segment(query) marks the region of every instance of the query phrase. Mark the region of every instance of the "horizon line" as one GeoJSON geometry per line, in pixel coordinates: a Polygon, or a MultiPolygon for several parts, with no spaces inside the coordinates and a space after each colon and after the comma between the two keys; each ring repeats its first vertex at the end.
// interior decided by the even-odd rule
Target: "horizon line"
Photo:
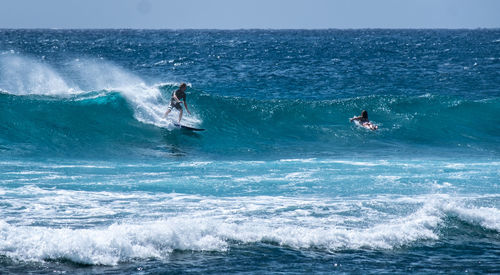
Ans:
{"type": "Polygon", "coordinates": [[[4,27],[0,27],[0,30],[157,30],[180,31],[188,30],[199,31],[226,31],[259,30],[270,30],[268,31],[277,30],[289,31],[298,30],[312,31],[319,30],[500,30],[500,27],[476,27],[472,28],[464,27],[457,28],[439,27],[433,28],[427,27],[417,28],[419,27],[412,28],[414,27],[409,28],[405,27],[399,28],[368,27],[364,28],[132,28],[128,27],[120,28],[87,28],[83,27],[69,28],[61,28],[53,27],[49,28],[39,27],[14,28],[4,27]]]}

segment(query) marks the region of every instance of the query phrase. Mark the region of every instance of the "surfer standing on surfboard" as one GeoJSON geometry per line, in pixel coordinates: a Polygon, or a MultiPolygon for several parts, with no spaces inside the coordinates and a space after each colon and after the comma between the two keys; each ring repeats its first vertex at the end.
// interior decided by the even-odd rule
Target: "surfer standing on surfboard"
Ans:
{"type": "Polygon", "coordinates": [[[365,110],[363,110],[361,114],[361,116],[351,118],[350,121],[358,121],[360,125],[364,127],[369,129],[374,130],[378,129],[378,126],[377,126],[373,124],[369,121],[367,111],[365,110]]]}
{"type": "Polygon", "coordinates": [[[187,87],[186,83],[182,83],[178,89],[172,93],[172,95],[169,107],[164,116],[165,117],[167,117],[170,112],[171,112],[172,108],[176,108],[179,112],[179,116],[178,123],[180,124],[181,118],[182,120],[183,110],[181,105],[181,101],[183,103],[186,110],[189,114],[191,114],[186,103],[186,96],[185,91],[187,87]]]}

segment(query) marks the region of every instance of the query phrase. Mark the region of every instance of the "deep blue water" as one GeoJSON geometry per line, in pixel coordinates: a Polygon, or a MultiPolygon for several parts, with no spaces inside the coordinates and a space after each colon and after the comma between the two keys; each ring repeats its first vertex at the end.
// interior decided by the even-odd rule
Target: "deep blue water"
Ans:
{"type": "Polygon", "coordinates": [[[193,30],[0,30],[0,273],[140,274],[161,273],[436,273],[499,273],[500,265],[500,30],[243,30],[239,31],[193,30]],[[184,114],[183,123],[207,129],[203,132],[182,131],[173,126],[177,112],[163,119],[172,92],[183,82],[188,83],[187,102],[192,115],[184,114]],[[348,120],[366,109],[372,122],[380,127],[377,131],[366,130],[348,120]]]}

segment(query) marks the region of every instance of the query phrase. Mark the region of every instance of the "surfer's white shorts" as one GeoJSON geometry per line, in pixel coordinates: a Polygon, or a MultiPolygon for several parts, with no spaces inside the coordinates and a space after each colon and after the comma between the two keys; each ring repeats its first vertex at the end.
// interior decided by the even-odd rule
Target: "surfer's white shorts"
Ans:
{"type": "Polygon", "coordinates": [[[182,108],[180,103],[176,102],[173,100],[172,99],[168,108],[168,110],[172,110],[172,108],[175,108],[180,111],[182,108]]]}

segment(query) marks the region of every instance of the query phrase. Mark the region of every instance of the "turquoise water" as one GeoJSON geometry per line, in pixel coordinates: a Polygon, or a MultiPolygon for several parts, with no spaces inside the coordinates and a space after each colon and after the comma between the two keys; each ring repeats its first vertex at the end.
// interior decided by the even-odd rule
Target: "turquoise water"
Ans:
{"type": "Polygon", "coordinates": [[[500,30],[255,30],[233,31],[49,30],[0,30],[0,261],[3,273],[139,273],[354,273],[461,272],[500,273],[500,155],[500,30]],[[177,112],[163,119],[172,92],[182,82],[188,82],[187,102],[192,115],[184,114],[183,123],[208,130],[197,133],[174,128],[177,112]],[[369,131],[348,121],[364,109],[380,130],[369,131]]]}

